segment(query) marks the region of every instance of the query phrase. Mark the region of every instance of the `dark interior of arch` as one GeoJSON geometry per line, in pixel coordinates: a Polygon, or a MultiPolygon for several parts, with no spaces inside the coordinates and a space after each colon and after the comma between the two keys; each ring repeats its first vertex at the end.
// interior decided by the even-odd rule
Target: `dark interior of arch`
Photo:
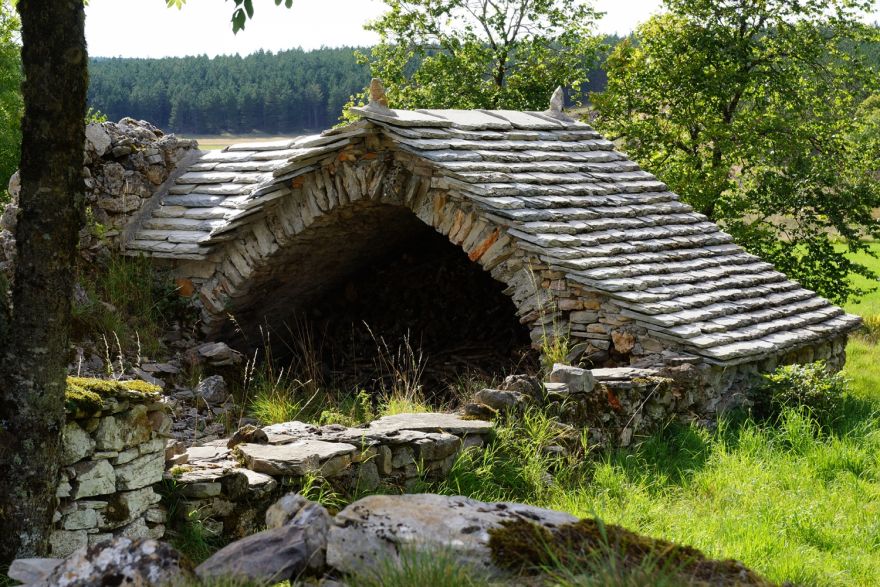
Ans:
{"type": "Polygon", "coordinates": [[[462,249],[424,223],[405,207],[360,201],[322,217],[280,252],[253,278],[249,292],[233,309],[235,321],[225,335],[242,347],[264,347],[267,332],[274,360],[310,371],[303,362],[319,363],[322,384],[377,391],[388,388],[393,370],[388,362],[407,363],[399,354],[412,352],[424,364],[423,387],[426,395],[443,400],[450,388],[465,378],[493,379],[513,372],[532,372],[537,364],[526,327],[520,323],[512,300],[503,293],[505,285],[493,279],[479,264],[471,261],[462,249]]]}

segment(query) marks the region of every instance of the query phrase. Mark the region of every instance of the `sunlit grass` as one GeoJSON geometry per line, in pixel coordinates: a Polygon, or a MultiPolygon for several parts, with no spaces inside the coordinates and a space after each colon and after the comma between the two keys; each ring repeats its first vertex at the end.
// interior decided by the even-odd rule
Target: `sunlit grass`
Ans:
{"type": "MultiPolygon", "coordinates": [[[[867,294],[858,300],[851,301],[843,306],[849,312],[864,316],[880,315],[880,281],[868,279],[855,274],[852,278],[855,286],[864,290],[878,289],[867,294]]],[[[850,259],[864,265],[875,272],[880,276],[880,258],[873,257],[863,252],[853,253],[847,255],[850,259]]],[[[880,243],[871,243],[869,246],[874,253],[880,255],[880,243]]]]}

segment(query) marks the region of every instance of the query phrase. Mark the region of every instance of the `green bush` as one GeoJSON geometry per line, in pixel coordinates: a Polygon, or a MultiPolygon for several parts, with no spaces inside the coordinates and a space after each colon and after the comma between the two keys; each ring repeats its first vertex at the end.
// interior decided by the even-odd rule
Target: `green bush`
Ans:
{"type": "Polygon", "coordinates": [[[820,361],[803,365],[797,364],[780,367],[770,374],[764,375],[764,383],[753,390],[752,395],[754,417],[765,420],[779,418],[785,411],[793,409],[806,409],[821,426],[830,426],[835,420],[840,412],[843,397],[847,389],[847,380],[841,373],[829,373],[824,362],[820,361]]]}

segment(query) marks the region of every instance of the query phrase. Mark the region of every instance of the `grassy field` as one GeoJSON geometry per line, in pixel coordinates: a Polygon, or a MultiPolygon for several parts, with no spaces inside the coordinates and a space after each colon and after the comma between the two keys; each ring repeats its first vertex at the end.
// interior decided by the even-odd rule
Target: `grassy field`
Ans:
{"type": "MultiPolygon", "coordinates": [[[[880,315],[880,291],[875,291],[868,294],[858,301],[849,303],[845,306],[848,311],[854,313],[864,316],[873,316],[880,315]]],[[[870,268],[880,276],[880,259],[872,257],[865,253],[851,254],[851,259],[860,263],[870,268]]],[[[878,287],[880,283],[870,280],[857,275],[854,280],[857,286],[866,290],[878,287]]],[[[880,243],[872,243],[871,248],[875,254],[880,255],[880,243]]]]}

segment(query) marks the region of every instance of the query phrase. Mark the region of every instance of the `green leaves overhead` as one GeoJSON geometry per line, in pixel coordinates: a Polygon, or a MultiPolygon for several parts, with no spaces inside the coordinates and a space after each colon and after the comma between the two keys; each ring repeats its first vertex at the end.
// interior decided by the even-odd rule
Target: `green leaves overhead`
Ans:
{"type": "MultiPolygon", "coordinates": [[[[235,6],[231,18],[233,32],[236,33],[244,29],[248,20],[254,18],[254,13],[253,0],[232,0],[235,6]]],[[[181,9],[187,0],[166,0],[167,8],[175,7],[181,9]]],[[[293,0],[274,0],[276,6],[280,6],[282,2],[287,9],[293,7],[293,0]]]]}
{"type": "Polygon", "coordinates": [[[365,27],[380,34],[380,42],[368,55],[360,54],[360,61],[370,64],[373,76],[383,79],[391,106],[401,108],[482,108],[545,109],[553,89],[560,85],[578,89],[586,80],[586,73],[595,62],[599,43],[592,30],[598,15],[589,4],[573,0],[384,0],[389,11],[365,27]]]}
{"type": "Polygon", "coordinates": [[[864,250],[863,237],[880,237],[880,227],[871,212],[880,205],[880,151],[870,112],[877,112],[870,97],[880,91],[880,77],[866,59],[865,50],[878,44],[878,30],[859,21],[859,11],[869,8],[873,2],[850,0],[665,0],[669,12],[653,17],[639,28],[633,40],[621,43],[607,59],[608,84],[606,92],[592,96],[597,112],[596,125],[703,214],[722,224],[740,243],[803,284],[838,302],[856,293],[848,281],[851,271],[868,276],[870,271],[847,260],[838,240],[853,250],[864,250]]]}

